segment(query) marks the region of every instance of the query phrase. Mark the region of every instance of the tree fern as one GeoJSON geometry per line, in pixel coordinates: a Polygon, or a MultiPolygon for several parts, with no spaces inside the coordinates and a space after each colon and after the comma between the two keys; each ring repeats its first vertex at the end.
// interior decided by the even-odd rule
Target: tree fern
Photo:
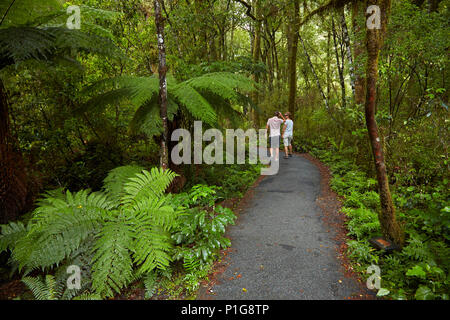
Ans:
{"type": "MultiPolygon", "coordinates": [[[[234,73],[219,72],[208,74],[179,83],[172,77],[168,77],[168,115],[170,120],[177,111],[181,108],[195,120],[200,120],[210,125],[217,125],[218,113],[235,120],[240,112],[232,107],[232,103],[239,104],[248,104],[248,99],[244,94],[254,90],[254,83],[246,77],[234,73]]],[[[128,101],[138,108],[130,125],[134,130],[143,132],[150,136],[160,134],[161,121],[159,115],[159,109],[157,103],[157,96],[159,88],[159,80],[155,77],[132,77],[128,76],[102,80],[85,89],[84,93],[93,97],[77,109],[78,112],[101,111],[109,105],[121,103],[128,101]]]]}
{"type": "Polygon", "coordinates": [[[29,59],[45,61],[69,53],[73,51],[91,53],[109,56],[113,57],[124,58],[124,56],[116,46],[108,39],[97,35],[85,33],[79,30],[72,30],[65,28],[52,27],[50,28],[40,28],[34,27],[23,26],[19,27],[12,27],[4,29],[0,29],[0,69],[4,68],[5,66],[15,64],[29,59]]]}

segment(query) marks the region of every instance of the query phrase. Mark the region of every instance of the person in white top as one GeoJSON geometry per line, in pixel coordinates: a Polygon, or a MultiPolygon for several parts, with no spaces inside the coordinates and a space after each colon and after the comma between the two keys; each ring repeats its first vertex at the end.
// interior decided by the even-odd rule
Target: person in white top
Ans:
{"type": "Polygon", "coordinates": [[[293,121],[291,120],[291,116],[290,112],[286,112],[284,115],[286,120],[285,119],[283,130],[281,137],[283,140],[285,152],[285,157],[283,158],[288,159],[288,157],[292,157],[293,150],[292,149],[293,129],[293,121]]]}
{"type": "Polygon", "coordinates": [[[270,129],[270,135],[269,133],[270,141],[270,149],[269,147],[271,159],[272,157],[273,159],[273,149],[275,149],[275,161],[279,161],[279,154],[280,134],[281,136],[280,129],[281,125],[285,120],[282,114],[278,111],[276,111],[274,115],[274,117],[268,119],[266,127],[266,131],[270,129]],[[278,118],[281,117],[282,119],[278,118]]]}

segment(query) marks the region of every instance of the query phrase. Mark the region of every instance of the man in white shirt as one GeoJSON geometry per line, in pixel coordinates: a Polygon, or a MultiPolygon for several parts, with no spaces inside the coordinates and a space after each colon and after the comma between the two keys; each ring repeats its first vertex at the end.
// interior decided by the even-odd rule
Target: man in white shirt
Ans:
{"type": "Polygon", "coordinates": [[[268,119],[266,127],[266,131],[270,128],[270,135],[269,133],[270,141],[270,149],[269,147],[271,159],[272,157],[273,159],[273,149],[275,149],[275,161],[279,161],[279,155],[280,133],[280,129],[281,125],[284,121],[285,120],[282,114],[278,111],[276,111],[274,115],[274,117],[268,119]],[[281,117],[282,119],[278,118],[281,117]]]}
{"type": "Polygon", "coordinates": [[[291,120],[291,116],[290,112],[286,112],[284,116],[285,116],[285,120],[282,134],[281,135],[283,142],[285,151],[285,155],[284,158],[287,159],[288,157],[292,157],[292,152],[293,154],[292,148],[293,128],[293,121],[291,120]],[[288,152],[288,147],[289,149],[290,152],[288,152]]]}

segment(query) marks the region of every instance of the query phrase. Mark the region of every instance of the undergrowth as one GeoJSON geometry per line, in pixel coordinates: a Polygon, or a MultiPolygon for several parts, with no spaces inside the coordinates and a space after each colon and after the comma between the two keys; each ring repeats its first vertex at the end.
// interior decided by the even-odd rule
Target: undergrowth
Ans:
{"type": "Polygon", "coordinates": [[[349,239],[348,244],[348,254],[356,270],[366,279],[370,276],[366,269],[373,264],[379,266],[381,271],[381,287],[377,295],[393,299],[413,299],[422,300],[449,299],[450,286],[450,249],[449,245],[450,207],[448,188],[448,181],[445,179],[433,185],[408,185],[406,177],[402,182],[396,176],[397,182],[392,189],[393,198],[397,211],[398,218],[406,234],[406,243],[402,249],[389,253],[377,250],[369,242],[370,238],[381,235],[378,213],[380,209],[376,180],[368,176],[365,172],[346,156],[344,151],[339,148],[326,148],[310,147],[309,152],[329,166],[332,172],[331,188],[344,198],[342,210],[348,218],[347,226],[349,239]]]}

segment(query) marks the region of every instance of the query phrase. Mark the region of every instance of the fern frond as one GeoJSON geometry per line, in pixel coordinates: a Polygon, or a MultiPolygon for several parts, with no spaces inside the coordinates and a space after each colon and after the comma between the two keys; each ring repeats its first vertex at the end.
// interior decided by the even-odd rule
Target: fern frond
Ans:
{"type": "MultiPolygon", "coordinates": [[[[162,120],[161,120],[159,108],[156,97],[151,99],[137,109],[130,124],[130,128],[133,133],[143,133],[150,137],[157,135],[160,135],[163,131],[162,120]]],[[[168,96],[167,116],[169,121],[172,121],[174,117],[178,110],[178,105],[168,96]]]]}
{"type": "Polygon", "coordinates": [[[126,212],[131,215],[135,225],[143,224],[154,225],[162,227],[164,230],[169,231],[172,229],[176,222],[177,213],[169,204],[168,206],[166,200],[163,196],[162,198],[154,198],[156,199],[145,198],[138,202],[133,203],[132,206],[127,208],[126,212]]]}
{"type": "Polygon", "coordinates": [[[103,189],[108,198],[116,205],[118,205],[121,199],[124,194],[124,187],[125,183],[129,181],[129,179],[135,176],[144,170],[144,168],[140,166],[134,165],[123,166],[117,167],[111,170],[106,177],[103,182],[103,189]]]}
{"type": "Polygon", "coordinates": [[[0,29],[0,70],[6,66],[30,59],[46,61],[73,51],[97,54],[124,59],[126,58],[120,50],[109,39],[92,34],[88,34],[78,30],[73,30],[61,27],[42,28],[30,27],[10,27],[12,28],[0,29]]]}
{"type": "Polygon", "coordinates": [[[160,168],[153,167],[150,171],[143,170],[142,173],[138,174],[134,177],[129,179],[130,181],[125,184],[124,188],[125,194],[122,199],[122,203],[126,205],[138,202],[145,198],[152,199],[158,198],[162,196],[166,189],[177,175],[177,174],[169,170],[164,170],[160,168]]]}
{"type": "Polygon", "coordinates": [[[186,109],[195,119],[204,121],[206,123],[213,126],[217,121],[217,117],[213,107],[209,103],[203,96],[186,82],[181,83],[176,85],[170,88],[168,85],[168,94],[179,104],[185,107],[186,109]]]}
{"type": "Polygon", "coordinates": [[[32,292],[36,300],[58,300],[62,293],[63,287],[61,284],[58,284],[53,275],[46,275],[44,280],[40,277],[24,277],[22,280],[32,292]]]}
{"type": "Polygon", "coordinates": [[[156,283],[157,277],[157,273],[155,272],[150,272],[145,275],[143,283],[144,283],[145,291],[145,298],[147,298],[148,299],[152,297],[154,293],[157,286],[157,281],[156,283]]]}
{"type": "Polygon", "coordinates": [[[185,255],[184,258],[183,266],[187,273],[193,273],[200,268],[201,263],[201,259],[200,259],[192,252],[190,252],[190,254],[185,255]]]}
{"type": "Polygon", "coordinates": [[[237,102],[241,100],[238,92],[250,92],[255,90],[254,85],[252,80],[242,75],[225,72],[217,72],[215,73],[211,73],[187,80],[186,83],[193,87],[195,89],[201,92],[211,92],[221,97],[222,99],[237,102]]]}
{"type": "Polygon", "coordinates": [[[27,229],[20,220],[19,222],[10,222],[7,224],[1,226],[0,245],[0,252],[8,249],[12,251],[15,246],[17,241],[23,237],[27,233],[27,229]]]}
{"type": "Polygon", "coordinates": [[[82,94],[91,95],[95,95],[90,99],[75,110],[79,113],[90,111],[102,111],[109,105],[118,104],[126,100],[130,101],[134,105],[138,107],[157,97],[159,88],[159,80],[155,77],[120,76],[98,81],[85,89],[82,94]]]}
{"type": "Polygon", "coordinates": [[[13,27],[6,29],[0,29],[0,59],[1,63],[0,68],[29,59],[44,60],[48,60],[52,55],[55,49],[55,37],[47,31],[42,29],[30,27],[13,27]]]}
{"type": "Polygon", "coordinates": [[[171,259],[170,251],[172,248],[170,233],[166,231],[161,227],[149,224],[143,224],[138,226],[137,224],[135,233],[136,235],[135,241],[133,246],[135,250],[134,255],[133,255],[135,263],[140,264],[140,267],[138,271],[139,274],[145,273],[153,270],[156,268],[163,270],[169,266],[171,259]]]}
{"type": "Polygon", "coordinates": [[[96,252],[93,259],[92,272],[92,287],[100,296],[113,296],[114,292],[118,292],[132,281],[133,277],[133,265],[130,253],[132,247],[132,232],[128,224],[118,219],[115,221],[110,221],[106,222],[95,245],[96,252]]]}
{"type": "Polygon", "coordinates": [[[69,257],[71,253],[79,247],[83,240],[97,232],[102,220],[112,208],[111,203],[107,200],[106,196],[100,193],[89,193],[85,190],[73,194],[67,191],[65,201],[60,199],[52,198],[46,198],[47,205],[40,206],[36,209],[29,225],[29,231],[26,236],[18,240],[12,254],[14,260],[19,262],[20,268],[24,267],[35,268],[39,267],[44,268],[60,263],[63,259],[69,257]]]}
{"type": "Polygon", "coordinates": [[[102,300],[101,296],[99,294],[95,293],[84,293],[82,294],[77,296],[72,299],[74,300],[102,300]]]}

